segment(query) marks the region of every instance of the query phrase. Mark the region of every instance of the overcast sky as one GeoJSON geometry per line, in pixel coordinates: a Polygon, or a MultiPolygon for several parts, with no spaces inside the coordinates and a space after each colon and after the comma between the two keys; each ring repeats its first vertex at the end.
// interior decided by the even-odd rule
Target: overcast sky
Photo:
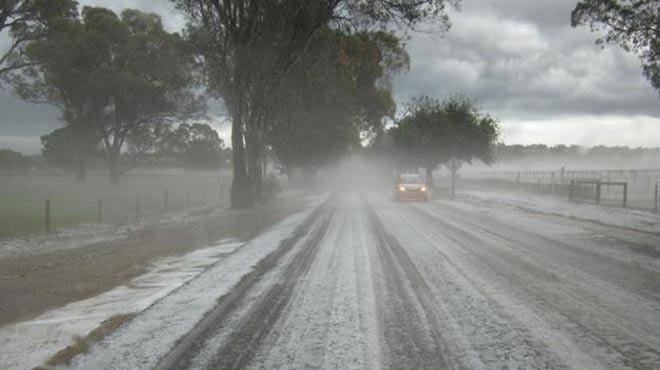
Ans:
{"type": "MultiPolygon", "coordinates": [[[[457,94],[475,99],[479,106],[500,120],[503,128],[501,140],[507,143],[531,143],[597,145],[660,146],[660,98],[642,76],[638,59],[611,45],[602,50],[593,43],[595,36],[584,30],[570,28],[570,13],[575,4],[575,0],[463,0],[461,11],[451,13],[453,26],[445,36],[426,34],[411,34],[407,44],[412,61],[411,71],[395,79],[394,87],[397,101],[401,106],[412,97],[424,93],[442,98],[457,94]]],[[[26,104],[12,97],[10,91],[0,91],[0,146],[31,153],[39,152],[39,136],[59,127],[57,112],[48,108],[26,104]]],[[[166,0],[78,0],[81,4],[106,6],[118,11],[125,7],[133,7],[161,14],[167,27],[174,31],[183,25],[183,20],[166,0]]],[[[220,126],[223,136],[227,137],[228,129],[220,126]]]]}

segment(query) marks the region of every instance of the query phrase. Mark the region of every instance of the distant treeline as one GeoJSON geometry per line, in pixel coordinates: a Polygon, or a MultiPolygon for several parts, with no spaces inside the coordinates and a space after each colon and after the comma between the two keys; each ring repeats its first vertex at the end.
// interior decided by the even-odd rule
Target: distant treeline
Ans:
{"type": "Polygon", "coordinates": [[[521,145],[507,145],[499,143],[495,147],[495,158],[496,162],[503,162],[530,159],[539,159],[546,158],[571,160],[570,159],[582,160],[587,159],[632,159],[644,157],[660,157],[660,148],[631,148],[627,146],[606,146],[600,145],[592,147],[587,147],[575,145],[562,145],[548,146],[543,144],[521,145]]]}
{"type": "MultiPolygon", "coordinates": [[[[156,130],[142,130],[139,145],[130,141],[127,149],[122,152],[118,161],[126,171],[137,167],[162,168],[181,168],[211,170],[231,166],[231,148],[225,148],[224,143],[215,130],[207,124],[182,124],[175,128],[166,125],[158,126],[156,130]]],[[[49,134],[41,137],[42,145],[41,155],[27,156],[9,149],[0,149],[0,170],[9,171],[26,171],[32,169],[59,169],[69,172],[75,172],[77,163],[75,147],[68,126],[56,130],[49,134]]],[[[91,152],[87,160],[89,167],[103,169],[107,166],[103,159],[104,153],[101,149],[91,152]]]]}
{"type": "Polygon", "coordinates": [[[4,170],[19,171],[28,170],[33,164],[33,159],[22,154],[8,149],[0,149],[0,170],[4,170]]]}

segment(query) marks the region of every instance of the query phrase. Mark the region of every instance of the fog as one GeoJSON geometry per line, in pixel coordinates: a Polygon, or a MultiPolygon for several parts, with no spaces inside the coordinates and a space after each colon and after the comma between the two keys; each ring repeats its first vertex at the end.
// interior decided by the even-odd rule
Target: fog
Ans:
{"type": "Polygon", "coordinates": [[[585,171],[604,170],[623,170],[646,169],[656,169],[660,167],[660,150],[655,150],[644,153],[637,153],[605,155],[601,155],[594,157],[583,156],[567,158],[564,156],[546,156],[546,155],[517,159],[512,159],[497,161],[491,165],[487,165],[477,161],[471,164],[466,164],[463,169],[464,172],[505,171],[557,171],[563,167],[567,170],[581,170],[585,171]]]}
{"type": "Polygon", "coordinates": [[[2,238],[40,233],[45,230],[44,209],[46,201],[50,206],[50,229],[55,230],[61,228],[71,228],[81,224],[113,223],[139,223],[142,218],[169,212],[177,212],[196,207],[218,207],[228,204],[231,174],[227,171],[174,170],[138,170],[121,177],[119,185],[109,185],[107,173],[90,173],[84,182],[78,181],[72,176],[66,173],[35,171],[28,173],[3,173],[0,185],[0,234],[2,238]]]}

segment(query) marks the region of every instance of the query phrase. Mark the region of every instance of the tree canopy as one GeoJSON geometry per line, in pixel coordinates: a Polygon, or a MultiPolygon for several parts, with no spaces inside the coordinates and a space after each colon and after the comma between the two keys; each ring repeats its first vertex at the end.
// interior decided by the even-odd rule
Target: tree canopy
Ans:
{"type": "Polygon", "coordinates": [[[640,58],[644,75],[658,92],[660,95],[660,3],[656,0],[583,0],[578,2],[571,15],[571,22],[573,27],[588,25],[592,31],[606,31],[605,36],[597,38],[596,42],[601,45],[608,43],[616,44],[628,51],[634,52],[640,58]]]}
{"type": "Polygon", "coordinates": [[[59,109],[61,120],[69,127],[77,160],[77,177],[84,180],[87,159],[99,140],[99,130],[93,125],[107,101],[105,81],[106,71],[105,57],[108,43],[104,34],[95,30],[87,32],[87,24],[76,18],[61,18],[49,25],[47,34],[26,44],[20,57],[21,63],[28,66],[10,73],[10,79],[14,85],[15,94],[28,102],[52,105],[59,109]]]}
{"type": "MultiPolygon", "coordinates": [[[[231,149],[225,148],[224,143],[217,132],[212,126],[202,123],[182,124],[175,126],[168,124],[144,126],[139,130],[133,130],[127,141],[126,149],[121,152],[120,160],[122,166],[129,167],[145,166],[150,167],[176,167],[200,169],[217,169],[227,166],[231,149]]],[[[47,164],[69,171],[76,169],[76,155],[75,146],[69,126],[65,126],[41,137],[42,148],[41,153],[47,164]]],[[[100,146],[91,155],[90,162],[97,164],[101,157],[100,146]]]]}
{"type": "Polygon", "coordinates": [[[20,153],[13,151],[9,149],[0,149],[0,170],[5,170],[14,171],[19,170],[23,171],[28,169],[32,165],[31,160],[20,153]]]}
{"type": "Polygon", "coordinates": [[[58,128],[49,134],[41,136],[41,143],[42,147],[41,152],[46,162],[51,165],[58,167],[64,170],[73,170],[76,168],[77,158],[76,146],[71,132],[71,128],[67,126],[67,127],[58,128]]]}
{"type": "Polygon", "coordinates": [[[433,21],[444,29],[449,24],[445,11],[448,0],[422,0],[418,1],[398,0],[215,0],[172,0],[176,6],[187,14],[189,20],[188,33],[203,58],[207,73],[207,85],[210,91],[224,100],[230,112],[232,123],[232,140],[234,173],[231,196],[233,207],[251,207],[258,195],[262,174],[268,118],[272,112],[274,92],[310,47],[313,38],[324,26],[351,31],[359,28],[382,27],[396,24],[413,27],[425,21],[433,21]]]}
{"type": "Polygon", "coordinates": [[[218,168],[223,166],[223,162],[226,158],[223,141],[212,127],[206,124],[196,123],[191,124],[181,124],[175,129],[170,129],[168,125],[157,131],[157,148],[155,154],[159,161],[172,161],[176,164],[191,168],[218,168]]]}
{"type": "Polygon", "coordinates": [[[321,166],[351,150],[360,149],[362,138],[374,135],[383,130],[384,118],[393,118],[395,105],[388,81],[392,74],[408,68],[409,58],[398,39],[389,33],[377,32],[350,35],[327,28],[317,34],[300,63],[287,74],[281,87],[276,92],[276,108],[267,132],[267,140],[287,174],[294,167],[300,167],[311,175],[321,166]]]}
{"type": "Polygon", "coordinates": [[[105,8],[84,7],[81,17],[63,19],[49,26],[48,34],[27,44],[22,58],[32,66],[11,74],[18,96],[30,102],[50,104],[60,109],[62,121],[68,126],[76,146],[79,178],[84,177],[85,162],[94,148],[100,145],[100,151],[110,170],[111,183],[117,182],[120,173],[130,167],[120,168],[120,155],[129,137],[136,137],[146,126],[162,124],[174,119],[183,120],[193,117],[203,110],[203,101],[194,90],[198,80],[195,58],[180,35],[165,31],[158,15],[127,9],[120,16],[105,8]]]}
{"type": "Polygon", "coordinates": [[[469,163],[476,159],[488,164],[493,163],[493,146],[497,138],[499,129],[497,121],[489,115],[481,112],[477,109],[473,102],[467,99],[455,97],[441,101],[425,96],[413,100],[409,105],[407,115],[397,122],[395,126],[388,131],[394,145],[395,153],[404,167],[423,167],[427,169],[427,180],[432,184],[432,171],[439,165],[453,159],[469,163]]]}
{"type": "Polygon", "coordinates": [[[30,41],[44,37],[47,33],[49,27],[63,19],[77,17],[77,2],[72,0],[3,0],[0,4],[0,35],[7,34],[10,38],[10,42],[7,48],[0,51],[0,77],[13,70],[27,66],[36,61],[28,62],[21,58],[26,44],[30,41]]]}
{"type": "Polygon", "coordinates": [[[87,12],[92,23],[103,27],[111,41],[107,62],[109,74],[104,80],[108,93],[107,102],[100,120],[100,130],[103,153],[110,169],[112,182],[116,182],[120,171],[118,161],[121,151],[130,135],[140,130],[145,126],[163,124],[172,120],[183,121],[193,118],[199,118],[204,109],[204,101],[195,90],[197,86],[196,61],[188,46],[181,36],[175,33],[169,33],[163,29],[160,16],[129,9],[122,12],[120,17],[105,9],[99,8],[88,8],[87,12]]]}

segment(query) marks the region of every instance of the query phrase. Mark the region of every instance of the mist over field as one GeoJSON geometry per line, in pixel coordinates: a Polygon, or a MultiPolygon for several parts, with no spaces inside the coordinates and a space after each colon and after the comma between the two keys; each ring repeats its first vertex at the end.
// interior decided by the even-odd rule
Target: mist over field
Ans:
{"type": "Polygon", "coordinates": [[[537,145],[501,147],[498,151],[498,160],[490,166],[478,162],[466,167],[466,171],[536,171],[557,170],[562,167],[572,170],[612,170],[653,169],[658,167],[660,163],[660,148],[652,148],[608,147],[605,146],[587,147],[544,146],[546,145],[537,145]]]}

